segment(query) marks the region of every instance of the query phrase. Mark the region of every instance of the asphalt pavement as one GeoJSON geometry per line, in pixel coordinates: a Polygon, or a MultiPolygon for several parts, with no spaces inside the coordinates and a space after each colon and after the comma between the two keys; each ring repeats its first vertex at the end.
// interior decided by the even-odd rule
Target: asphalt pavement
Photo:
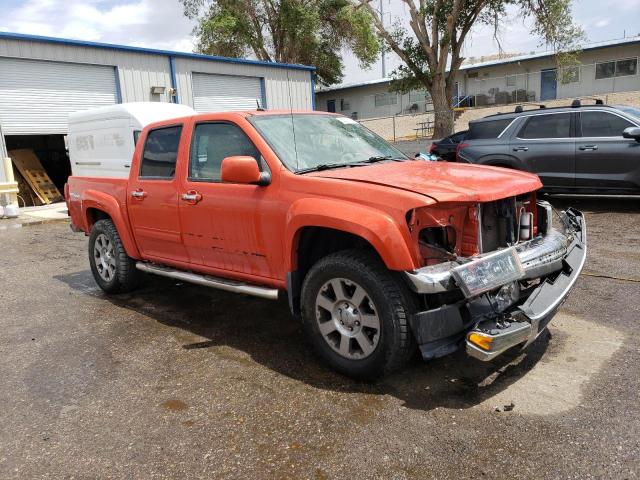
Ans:
{"type": "Polygon", "coordinates": [[[638,337],[640,314],[640,198],[551,197],[556,206],[573,205],[586,211],[589,248],[586,268],[574,291],[545,334],[525,352],[509,352],[490,364],[470,359],[462,352],[428,363],[417,360],[402,371],[373,384],[355,382],[327,370],[311,351],[284,301],[273,302],[150,277],[135,293],[108,297],[95,285],[88,266],[86,237],[71,232],[66,221],[0,230],[0,453],[0,478],[309,478],[313,479],[506,478],[639,478],[640,472],[640,351],[638,337]]]}

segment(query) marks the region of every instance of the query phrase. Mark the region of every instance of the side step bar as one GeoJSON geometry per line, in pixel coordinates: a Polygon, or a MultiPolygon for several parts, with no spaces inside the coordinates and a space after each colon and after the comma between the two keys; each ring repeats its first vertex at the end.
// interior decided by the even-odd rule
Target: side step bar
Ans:
{"type": "Polygon", "coordinates": [[[231,292],[246,294],[272,300],[278,299],[278,290],[215,277],[188,272],[150,263],[136,262],[136,268],[141,271],[166,277],[186,282],[205,286],[231,292]]]}

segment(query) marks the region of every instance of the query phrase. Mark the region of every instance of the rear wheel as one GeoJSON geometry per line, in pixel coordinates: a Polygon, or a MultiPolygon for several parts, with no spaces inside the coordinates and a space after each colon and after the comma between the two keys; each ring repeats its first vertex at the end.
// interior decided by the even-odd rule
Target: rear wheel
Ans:
{"type": "Polygon", "coordinates": [[[132,290],[137,286],[138,272],[135,267],[135,260],[129,257],[126,252],[116,228],[112,221],[108,219],[96,221],[93,226],[89,240],[89,259],[92,272],[97,284],[107,293],[124,293],[132,290]]]}
{"type": "Polygon", "coordinates": [[[330,255],[317,262],[308,273],[303,284],[301,300],[303,322],[306,334],[320,356],[334,369],[346,375],[357,378],[371,379],[401,367],[416,349],[409,327],[409,316],[413,309],[414,300],[410,292],[384,265],[373,253],[356,250],[349,250],[330,255]]]}

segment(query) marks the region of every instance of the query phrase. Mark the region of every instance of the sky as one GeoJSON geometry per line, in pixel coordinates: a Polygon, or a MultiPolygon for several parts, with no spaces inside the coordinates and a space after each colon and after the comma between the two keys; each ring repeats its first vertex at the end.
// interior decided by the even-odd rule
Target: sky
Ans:
{"type": "MultiPolygon", "coordinates": [[[[179,0],[1,0],[0,31],[42,35],[188,52],[193,50],[194,40],[191,34],[195,23],[185,17],[179,0]]],[[[640,34],[640,0],[605,1],[599,0],[573,0],[572,8],[575,21],[582,26],[591,42],[616,39],[640,34]],[[605,8],[610,4],[616,8],[605,8]]],[[[529,26],[512,11],[503,20],[499,35],[504,52],[523,53],[545,50],[539,39],[529,35],[529,26]]],[[[492,29],[478,26],[471,34],[464,51],[466,56],[492,55],[498,51],[498,46],[493,37],[492,29]]],[[[369,70],[362,70],[352,55],[344,54],[345,71],[344,84],[381,78],[380,61],[369,70]]],[[[395,18],[403,18],[406,12],[401,0],[382,0],[387,24],[395,18]]],[[[392,55],[387,56],[387,71],[392,70],[399,60],[392,55]]]]}

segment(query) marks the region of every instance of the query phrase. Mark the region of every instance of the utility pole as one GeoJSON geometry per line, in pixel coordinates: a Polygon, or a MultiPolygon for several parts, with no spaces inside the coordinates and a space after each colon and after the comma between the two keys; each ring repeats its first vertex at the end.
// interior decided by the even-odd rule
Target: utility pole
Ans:
{"type": "MultiPolygon", "coordinates": [[[[384,44],[381,53],[381,60],[382,78],[386,78],[386,62],[384,48],[384,44]]],[[[381,21],[384,26],[384,12],[383,1],[385,0],[379,0],[379,12],[381,17],[381,21]]]]}

